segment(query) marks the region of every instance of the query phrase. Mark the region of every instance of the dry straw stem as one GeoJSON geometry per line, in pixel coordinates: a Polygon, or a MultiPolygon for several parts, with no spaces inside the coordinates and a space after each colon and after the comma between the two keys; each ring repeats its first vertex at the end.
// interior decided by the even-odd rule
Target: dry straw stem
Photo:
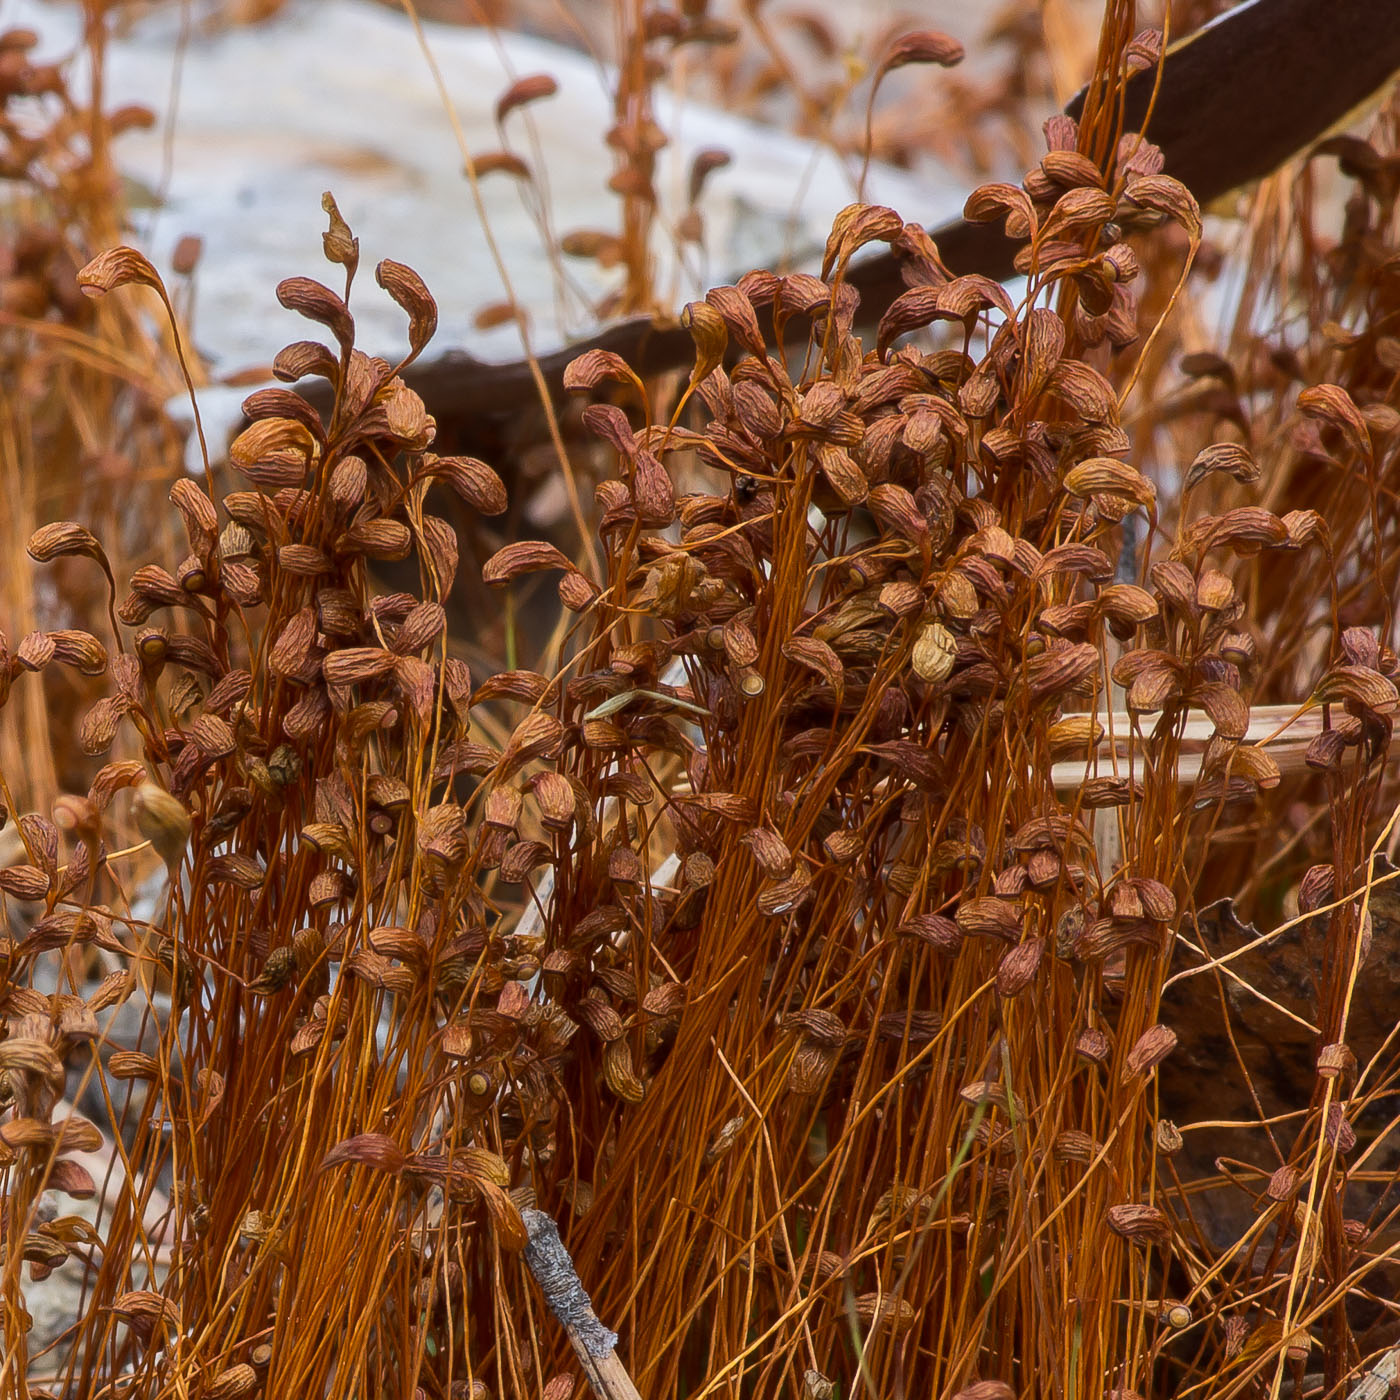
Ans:
{"type": "MultiPolygon", "coordinates": [[[[1252,706],[1248,726],[1238,742],[1260,750],[1277,768],[1279,776],[1298,776],[1309,770],[1309,748],[1319,735],[1330,730],[1329,717],[1320,706],[1252,706]]],[[[1151,763],[1152,741],[1139,735],[1143,715],[1117,710],[1108,715],[1098,714],[1110,732],[1121,736],[1138,733],[1138,741],[1132,745],[1125,739],[1099,741],[1088,761],[1064,760],[1053,765],[1051,773],[1057,791],[1072,792],[1088,779],[1105,776],[1141,783],[1145,764],[1151,763]]],[[[1175,733],[1180,748],[1175,770],[1178,783],[1189,786],[1200,781],[1211,741],[1217,732],[1215,722],[1202,711],[1186,711],[1175,733]]],[[[1126,788],[1105,805],[1121,805],[1131,799],[1126,788]]]]}

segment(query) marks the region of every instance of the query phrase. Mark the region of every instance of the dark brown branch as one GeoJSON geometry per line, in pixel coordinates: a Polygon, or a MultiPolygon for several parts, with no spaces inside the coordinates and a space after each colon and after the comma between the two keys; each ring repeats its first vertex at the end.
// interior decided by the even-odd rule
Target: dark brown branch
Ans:
{"type": "MultiPolygon", "coordinates": [[[[1163,150],[1167,172],[1182,180],[1203,204],[1264,175],[1344,119],[1400,69],[1400,9],[1389,0],[1251,0],[1168,50],[1149,136],[1163,150]]],[[[487,363],[458,351],[409,368],[404,376],[437,419],[442,437],[458,448],[489,454],[511,436],[509,430],[538,400],[529,362],[487,363]]],[[[538,359],[551,394],[561,398],[563,370],[577,355],[594,348],[616,351],[643,376],[689,367],[694,354],[691,339],[680,327],[636,319],[613,324],[594,336],[538,359]]],[[[1002,280],[1011,275],[1015,247],[995,226],[958,220],[932,231],[944,263],[957,274],[977,272],[1002,280]]],[[[905,288],[894,256],[886,253],[857,263],[847,276],[862,296],[862,314],[873,320],[905,288]]],[[[1146,115],[1156,71],[1135,73],[1126,86],[1125,129],[1139,129],[1146,115]]],[[[1081,92],[1066,109],[1075,116],[1084,98],[1081,92]]]]}

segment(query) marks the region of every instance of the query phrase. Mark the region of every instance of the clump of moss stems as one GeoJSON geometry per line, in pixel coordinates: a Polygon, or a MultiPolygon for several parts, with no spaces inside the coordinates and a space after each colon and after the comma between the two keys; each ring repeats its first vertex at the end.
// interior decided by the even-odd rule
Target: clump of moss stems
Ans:
{"type": "MultiPolygon", "coordinates": [[[[121,181],[111,154],[123,131],[148,122],[142,109],[104,109],[102,83],[106,25],[104,7],[95,2],[87,8],[83,53],[92,74],[89,92],[71,91],[65,64],[33,60],[38,34],[15,28],[0,34],[0,173],[5,192],[0,214],[0,423],[0,487],[8,506],[0,514],[0,534],[6,558],[19,560],[33,522],[76,510],[103,532],[116,567],[128,567],[137,547],[151,548],[150,531],[127,534],[112,501],[125,500],[156,530],[165,483],[142,474],[143,463],[179,463],[180,435],[159,407],[182,385],[163,328],[132,301],[90,302],[79,293],[74,276],[93,253],[118,241],[122,231],[121,181]]],[[[63,767],[73,748],[62,738],[94,694],[90,681],[70,675],[63,684],[17,692],[0,733],[0,771],[26,774],[21,792],[46,798],[83,784],[84,773],[63,767]]],[[[4,569],[2,602],[13,627],[42,613],[53,626],[99,614],[105,591],[83,570],[61,565],[51,584],[54,596],[37,598],[30,570],[4,569]]]]}
{"type": "MultiPolygon", "coordinates": [[[[967,206],[1022,242],[1023,292],[950,272],[921,228],[883,207],[853,204],[836,219],[819,275],[755,272],[685,308],[696,366],[669,400],[609,353],[583,355],[569,376],[611,466],[596,488],[596,572],[542,542],[509,543],[484,569],[492,585],[551,570],[570,626],[554,669],[471,676],[451,645],[455,534],[427,494],[436,485],[485,516],[505,509],[506,488],[485,462],[433,453],[434,422],[397,375],[431,339],[437,309],[415,272],[384,261],[375,280],[406,312],[411,355],[395,366],[357,350],[350,305],[359,245],[328,197],[325,251],[342,288],[292,277],[277,295],[321,332],[277,356],[280,381],[328,380],[335,404],[324,418],[288,387],[252,394],[226,492],[182,477],[169,492],[183,543],[112,591],[110,628],[41,627],[0,650],[0,702],[66,674],[111,681],[78,730],[93,776],[42,812],[14,816],[24,856],[0,874],[5,899],[38,906],[5,943],[3,1307],[6,1393],[28,1391],[24,1269],[88,1268],[85,1308],[54,1367],[53,1393],[101,1396],[570,1396],[581,1382],[521,1263],[523,1206],[551,1213],[642,1394],[1061,1396],[1337,1394],[1395,1329],[1385,1290],[1395,1222],[1378,1177],[1392,1145],[1393,1050],[1348,1046],[1396,785],[1384,768],[1394,704],[1394,120],[1370,144],[1332,146],[1352,178],[1345,228],[1324,256],[1303,220],[1247,289],[1231,344],[1174,383],[1175,322],[1204,239],[1199,210],[1144,140],[1114,127],[1116,85],[1152,43],[1111,3],[1084,118],[1047,125],[1047,151],[1021,185],[984,185],[967,206]],[[1218,1181],[1191,1173],[1159,1085],[1179,1038],[1162,1001],[1201,906],[1222,893],[1276,923],[1282,890],[1313,921],[1315,1074],[1288,1115],[1260,1127],[1251,1218],[1222,1246],[1191,1209],[1218,1181]],[[99,1188],[73,1154],[101,1137],[59,1105],[69,1070],[100,1082],[121,1153],[99,1234],[39,1210],[44,1190],[81,1199],[99,1188]],[[872,242],[902,253],[909,290],[864,334],[845,269],[872,242]],[[131,789],[136,823],[169,869],[153,910],[124,898],[113,824],[131,789]],[[1247,737],[1253,705],[1325,711],[1297,775],[1247,737]],[[156,1048],[98,1058],[98,1016],[132,996],[169,997],[156,1048]],[[372,579],[379,561],[416,563],[417,588],[386,594],[372,579]],[[99,952],[117,965],[94,991],[82,973],[99,952]],[[57,961],[59,992],[34,984],[57,961]]],[[[53,521],[27,541],[38,563],[115,578],[107,546],[84,523],[53,521]]],[[[78,278],[103,307],[168,291],[143,256],[117,246],[78,278]]],[[[1194,1104],[1208,1120],[1211,1079],[1249,1074],[1228,1037],[1194,1104]]],[[[1261,253],[1287,224],[1262,204],[1247,232],[1261,253]]],[[[1308,209],[1309,172],[1266,195],[1308,209]]],[[[1197,979],[1229,1007],[1223,966],[1197,979]]]]}

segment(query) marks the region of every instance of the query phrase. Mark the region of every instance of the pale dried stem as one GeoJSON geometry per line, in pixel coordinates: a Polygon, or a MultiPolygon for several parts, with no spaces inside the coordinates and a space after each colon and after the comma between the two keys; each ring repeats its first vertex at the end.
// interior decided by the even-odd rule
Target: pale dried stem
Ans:
{"type": "MultiPolygon", "coordinates": [[[[1305,773],[1308,743],[1326,728],[1322,709],[1280,705],[1254,707],[1243,743],[1260,746],[1275,762],[1284,776],[1305,773]]],[[[1120,736],[1115,743],[1106,737],[1087,760],[1063,760],[1053,765],[1052,776],[1056,790],[1071,791],[1090,778],[1109,776],[1141,782],[1152,750],[1151,741],[1140,739],[1130,743],[1120,736]]],[[[1184,787],[1200,779],[1207,744],[1215,731],[1214,723],[1201,711],[1190,711],[1180,738],[1180,759],[1176,766],[1177,782],[1184,787]]],[[[1132,735],[1140,718],[1123,711],[1114,711],[1108,731],[1117,736],[1132,735]]]]}

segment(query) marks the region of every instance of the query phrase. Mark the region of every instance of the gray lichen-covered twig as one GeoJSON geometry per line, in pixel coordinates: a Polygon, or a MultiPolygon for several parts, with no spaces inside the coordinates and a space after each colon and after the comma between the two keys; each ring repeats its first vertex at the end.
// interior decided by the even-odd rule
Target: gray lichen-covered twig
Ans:
{"type": "Polygon", "coordinates": [[[1400,1346],[1386,1352],[1375,1367],[1365,1374],[1348,1396],[1348,1400],[1386,1400],[1400,1376],[1400,1346]]]}
{"type": "Polygon", "coordinates": [[[529,1208],[521,1213],[529,1236],[523,1255],[553,1314],[564,1327],[593,1390],[599,1400],[640,1400],[639,1394],[615,1352],[618,1337],[598,1319],[552,1217],[541,1211],[529,1208]]]}

